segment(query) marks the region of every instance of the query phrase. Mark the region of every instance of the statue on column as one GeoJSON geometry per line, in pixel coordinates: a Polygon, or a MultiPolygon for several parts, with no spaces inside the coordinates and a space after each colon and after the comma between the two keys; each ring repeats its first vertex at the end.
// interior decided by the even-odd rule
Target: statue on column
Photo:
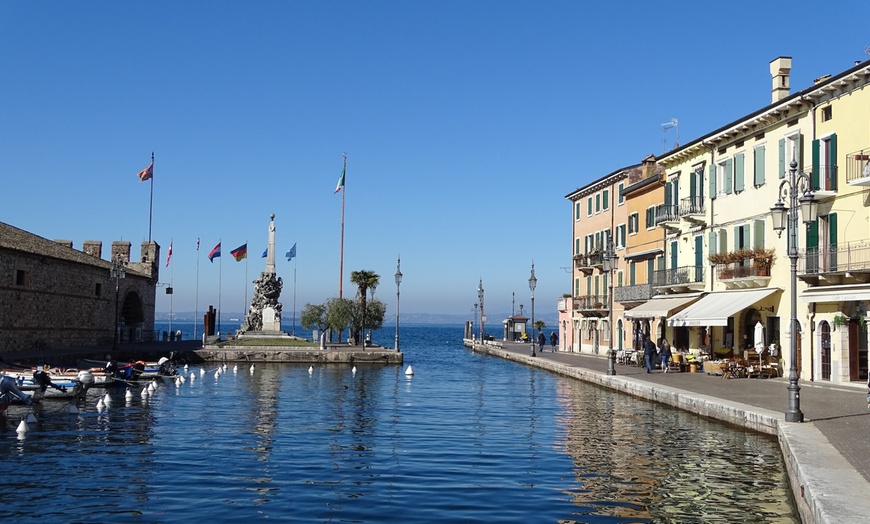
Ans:
{"type": "Polygon", "coordinates": [[[281,317],[282,305],[278,300],[280,296],[283,284],[283,280],[275,275],[275,228],[274,221],[275,215],[271,213],[269,226],[266,268],[254,282],[254,291],[249,310],[240,329],[240,333],[255,332],[281,332],[281,317]]]}

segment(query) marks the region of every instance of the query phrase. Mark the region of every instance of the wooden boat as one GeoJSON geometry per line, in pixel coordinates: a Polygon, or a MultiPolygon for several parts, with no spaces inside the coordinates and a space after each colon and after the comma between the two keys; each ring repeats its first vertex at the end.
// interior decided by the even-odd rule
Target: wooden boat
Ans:
{"type": "Polygon", "coordinates": [[[29,395],[31,401],[35,402],[44,399],[65,399],[82,397],[94,382],[93,376],[88,371],[80,371],[72,376],[66,376],[59,374],[54,374],[42,369],[23,371],[4,370],[4,379],[13,381],[19,392],[29,395]]]}
{"type": "Polygon", "coordinates": [[[129,361],[125,364],[121,364],[110,361],[104,364],[103,368],[96,367],[102,363],[91,360],[85,360],[79,362],[85,366],[94,366],[89,369],[93,372],[100,369],[109,377],[122,381],[128,381],[149,380],[159,377],[175,377],[177,374],[177,369],[175,361],[167,357],[163,357],[156,362],[147,362],[142,360],[134,361],[129,361]]]}

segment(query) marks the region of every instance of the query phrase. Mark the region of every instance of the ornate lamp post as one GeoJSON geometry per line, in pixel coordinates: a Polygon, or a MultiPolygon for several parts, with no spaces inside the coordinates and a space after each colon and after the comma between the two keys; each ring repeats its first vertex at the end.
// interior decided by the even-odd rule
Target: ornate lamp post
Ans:
{"type": "Polygon", "coordinates": [[[603,255],[602,268],[607,275],[608,283],[608,329],[610,330],[608,354],[608,360],[607,375],[616,375],[615,366],[615,353],[613,349],[612,331],[613,319],[613,283],[612,272],[616,269],[618,256],[614,252],[613,242],[608,240],[605,252],[603,255]]]}
{"type": "Polygon", "coordinates": [[[485,331],[484,322],[485,324],[484,301],[484,289],[482,285],[482,279],[480,279],[479,285],[477,289],[478,293],[479,302],[480,310],[480,317],[479,334],[480,342],[483,343],[485,331]]]}
{"type": "Polygon", "coordinates": [[[534,264],[532,261],[531,271],[531,275],[528,281],[531,294],[532,327],[531,348],[531,356],[535,358],[536,354],[535,349],[536,339],[534,335],[535,326],[534,313],[534,293],[536,286],[537,282],[537,278],[535,277],[534,264]]]}
{"type": "Polygon", "coordinates": [[[797,173],[797,162],[793,159],[790,164],[789,175],[779,186],[779,199],[771,209],[771,216],[773,228],[780,238],[783,230],[788,229],[787,251],[790,262],[790,336],[789,346],[790,358],[788,394],[788,408],[784,415],[787,422],[803,422],[804,417],[800,408],[799,379],[797,368],[797,344],[796,335],[799,329],[797,314],[797,265],[798,253],[797,249],[798,205],[804,223],[813,223],[817,218],[817,203],[811,191],[811,181],[807,173],[797,173]],[[783,201],[787,198],[789,203],[787,208],[783,201]]]}
{"type": "Polygon", "coordinates": [[[116,255],[112,260],[112,266],[110,272],[110,277],[115,279],[115,289],[116,293],[114,331],[112,349],[114,351],[118,349],[119,339],[119,306],[120,280],[126,277],[125,276],[124,263],[120,256],[116,255]]]}
{"type": "Polygon", "coordinates": [[[400,286],[402,279],[402,273],[400,269],[400,256],[397,260],[397,271],[395,274],[395,280],[397,288],[396,318],[395,343],[395,350],[399,352],[399,308],[400,290],[400,286]]]}

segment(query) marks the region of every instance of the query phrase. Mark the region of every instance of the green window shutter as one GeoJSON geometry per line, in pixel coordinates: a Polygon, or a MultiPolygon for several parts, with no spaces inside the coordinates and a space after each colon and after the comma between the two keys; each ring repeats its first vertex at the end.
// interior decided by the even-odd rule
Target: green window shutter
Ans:
{"type": "Polygon", "coordinates": [[[622,287],[623,285],[623,273],[622,271],[618,271],[617,274],[617,285],[618,287],[622,287]]]}
{"type": "Polygon", "coordinates": [[[817,139],[812,141],[812,160],[811,183],[811,189],[815,191],[820,189],[820,141],[817,139]]]}
{"type": "Polygon", "coordinates": [[[735,251],[741,248],[740,243],[740,230],[741,226],[735,226],[734,229],[734,251],[735,251]]]}
{"type": "Polygon", "coordinates": [[[596,213],[600,212],[601,208],[601,194],[599,193],[595,195],[595,211],[596,213]]]}
{"type": "Polygon", "coordinates": [[[718,253],[727,253],[728,251],[727,230],[723,228],[718,231],[718,253]]]}
{"type": "Polygon", "coordinates": [[[594,294],[596,297],[600,295],[600,282],[599,275],[594,276],[594,294]]]}
{"type": "Polygon", "coordinates": [[[672,195],[673,183],[668,181],[665,185],[664,205],[668,206],[671,205],[672,199],[672,195]]]}
{"type": "Polygon", "coordinates": [[[837,213],[831,213],[828,215],[829,229],[829,233],[828,235],[830,248],[836,247],[838,242],[837,233],[837,213]]]}
{"type": "Polygon", "coordinates": [[[581,246],[580,242],[580,238],[579,237],[575,239],[575,255],[577,255],[581,254],[580,247],[581,246]]]}
{"type": "Polygon", "coordinates": [[[779,167],[778,165],[779,178],[781,179],[785,178],[786,172],[786,161],[785,138],[779,140],[778,144],[779,154],[779,167]]]}
{"type": "Polygon", "coordinates": [[[629,285],[636,285],[636,263],[635,261],[631,261],[629,265],[629,285]]]}
{"type": "Polygon", "coordinates": [[[624,198],[622,194],[621,193],[624,188],[624,184],[620,183],[618,186],[618,203],[621,204],[624,202],[624,198]]]}
{"type": "Polygon", "coordinates": [[[734,192],[740,192],[744,190],[744,163],[745,153],[739,153],[735,156],[734,163],[735,161],[734,172],[734,192]]]}
{"type": "Polygon", "coordinates": [[[750,224],[746,224],[741,227],[742,234],[741,243],[741,248],[748,248],[751,246],[750,239],[750,224]]]}
{"type": "Polygon", "coordinates": [[[818,233],[818,221],[807,224],[806,233],[806,239],[807,249],[814,249],[818,248],[818,240],[819,242],[818,233]]]}
{"type": "Polygon", "coordinates": [[[717,248],[716,241],[716,232],[710,231],[708,235],[708,242],[709,250],[710,254],[718,254],[717,248]]]}
{"type": "Polygon", "coordinates": [[[678,243],[674,240],[670,245],[670,266],[672,269],[678,267],[678,243]]]}
{"type": "Polygon", "coordinates": [[[586,285],[585,294],[587,295],[591,294],[592,286],[592,277],[587,275],[586,280],[586,285]]]}
{"type": "MultiPolygon", "coordinates": [[[[696,268],[703,266],[703,236],[698,234],[695,238],[695,264],[696,268]]],[[[695,280],[698,280],[697,276],[695,280]]]]}
{"type": "Polygon", "coordinates": [[[603,189],[603,209],[605,210],[609,209],[609,199],[610,201],[609,193],[609,189],[605,189],[604,191],[603,189]]]}
{"type": "Polygon", "coordinates": [[[574,296],[580,296],[580,279],[576,277],[575,282],[574,296]]]}
{"type": "Polygon", "coordinates": [[[581,207],[579,202],[575,202],[575,220],[579,220],[581,217],[581,207]]]}
{"type": "Polygon", "coordinates": [[[754,182],[755,186],[760,186],[764,184],[765,180],[765,150],[764,146],[755,147],[754,154],[754,182]]]}
{"type": "Polygon", "coordinates": [[[695,199],[693,198],[697,196],[697,188],[696,186],[697,182],[695,173],[692,173],[689,178],[690,186],[690,198],[695,199]]]}
{"type": "Polygon", "coordinates": [[[646,283],[653,283],[653,277],[655,269],[655,259],[647,259],[647,278],[646,283]]]}
{"type": "Polygon", "coordinates": [[[796,147],[795,154],[795,158],[797,165],[798,172],[801,172],[803,170],[802,163],[802,154],[803,138],[801,134],[797,134],[795,141],[796,142],[795,147],[796,147]]]}
{"type": "Polygon", "coordinates": [[[731,195],[733,186],[733,159],[727,159],[725,163],[724,192],[731,195]]]}
{"type": "Polygon", "coordinates": [[[711,164],[708,169],[710,196],[711,199],[715,199],[717,194],[716,179],[716,166],[711,164]]]}
{"type": "Polygon", "coordinates": [[[837,166],[837,140],[836,133],[829,138],[829,152],[830,164],[827,171],[830,178],[829,188],[835,191],[837,190],[838,171],[837,166]]]}
{"type": "Polygon", "coordinates": [[[672,205],[677,206],[679,205],[679,180],[675,178],[672,182],[673,186],[672,205]]]}
{"type": "Polygon", "coordinates": [[[592,215],[593,211],[593,203],[592,197],[588,197],[587,200],[587,215],[592,215]]]}
{"type": "Polygon", "coordinates": [[[762,219],[754,221],[753,243],[753,247],[757,249],[764,248],[765,244],[764,243],[765,220],[762,219]]]}
{"type": "Polygon", "coordinates": [[[594,236],[594,249],[598,249],[601,247],[602,243],[601,232],[596,232],[594,236]]]}

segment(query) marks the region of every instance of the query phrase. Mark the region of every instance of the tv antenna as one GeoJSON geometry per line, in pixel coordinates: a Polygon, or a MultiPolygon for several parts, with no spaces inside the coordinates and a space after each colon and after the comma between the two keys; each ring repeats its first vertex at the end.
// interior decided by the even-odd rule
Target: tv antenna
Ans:
{"type": "Polygon", "coordinates": [[[661,124],[663,135],[663,152],[667,152],[667,144],[666,135],[668,130],[672,128],[676,128],[676,139],[674,143],[673,149],[676,149],[679,145],[679,134],[678,121],[676,118],[672,118],[670,122],[661,124]]]}

